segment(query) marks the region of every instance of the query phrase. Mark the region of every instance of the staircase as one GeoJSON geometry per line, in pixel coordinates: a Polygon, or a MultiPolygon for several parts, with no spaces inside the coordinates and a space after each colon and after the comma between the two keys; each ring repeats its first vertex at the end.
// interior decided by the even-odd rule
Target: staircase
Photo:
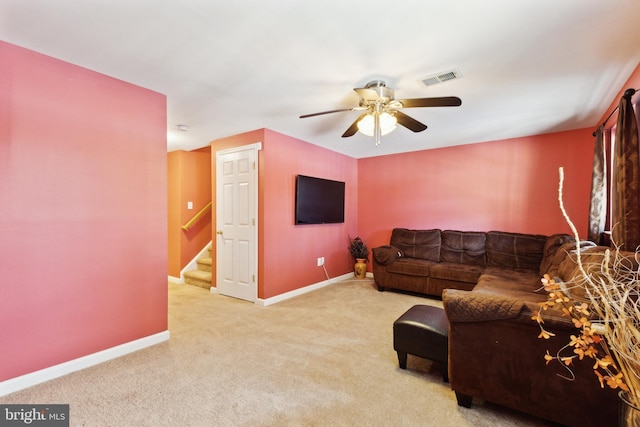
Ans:
{"type": "Polygon", "coordinates": [[[212,287],[212,249],[208,248],[208,256],[197,259],[197,270],[186,271],[183,275],[185,283],[188,284],[204,288],[208,290],[212,287]]]}

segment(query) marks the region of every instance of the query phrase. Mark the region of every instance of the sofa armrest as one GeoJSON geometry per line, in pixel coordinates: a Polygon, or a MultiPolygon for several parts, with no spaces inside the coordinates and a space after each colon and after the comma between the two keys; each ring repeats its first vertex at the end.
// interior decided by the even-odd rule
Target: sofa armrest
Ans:
{"type": "Polygon", "coordinates": [[[381,246],[372,249],[373,257],[375,261],[381,265],[387,265],[391,264],[403,256],[402,251],[396,247],[392,246],[381,246]]]}
{"type": "Polygon", "coordinates": [[[445,289],[442,295],[444,308],[450,322],[466,322],[489,321],[515,318],[519,316],[524,305],[523,301],[511,297],[451,289],[445,289]]]}
{"type": "Polygon", "coordinates": [[[602,390],[593,372],[591,361],[576,362],[571,368],[575,375],[574,381],[568,381],[565,365],[558,363],[546,363],[544,356],[547,352],[555,354],[568,343],[575,330],[552,328],[556,336],[548,340],[538,338],[539,326],[531,317],[531,308],[535,308],[535,304],[523,302],[522,312],[514,318],[481,321],[488,317],[513,316],[518,304],[511,304],[514,298],[496,296],[475,291],[469,292],[446,290],[443,296],[444,307],[449,317],[449,374],[450,386],[463,403],[473,397],[538,416],[565,425],[577,426],[616,425],[617,396],[616,390],[608,389],[602,390]],[[456,309],[463,307],[470,307],[479,302],[482,307],[478,314],[466,315],[456,309]],[[563,404],[557,405],[560,397],[563,404]]]}

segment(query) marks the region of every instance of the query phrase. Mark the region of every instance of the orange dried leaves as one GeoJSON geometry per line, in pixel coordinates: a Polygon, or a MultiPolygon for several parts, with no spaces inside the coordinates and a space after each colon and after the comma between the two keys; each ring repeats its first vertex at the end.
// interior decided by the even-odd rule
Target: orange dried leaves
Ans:
{"type": "Polygon", "coordinates": [[[613,389],[618,388],[629,391],[622,374],[619,370],[609,352],[606,341],[594,328],[588,317],[590,313],[588,303],[573,301],[562,289],[559,283],[546,274],[541,280],[544,290],[549,294],[546,301],[538,303],[540,309],[535,312],[531,318],[538,323],[541,331],[537,338],[549,339],[556,335],[543,327],[544,320],[542,313],[550,308],[559,306],[561,313],[570,318],[577,331],[576,335],[571,335],[568,343],[563,349],[573,348],[572,355],[561,355],[562,349],[555,357],[547,351],[544,358],[547,365],[555,359],[567,366],[571,365],[575,358],[582,360],[586,357],[594,359],[593,369],[602,387],[606,385],[613,389]]]}

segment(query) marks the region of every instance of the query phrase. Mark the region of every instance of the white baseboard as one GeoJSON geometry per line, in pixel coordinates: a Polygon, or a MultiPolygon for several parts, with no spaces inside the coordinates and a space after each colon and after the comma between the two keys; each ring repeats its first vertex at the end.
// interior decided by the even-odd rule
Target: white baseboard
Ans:
{"type": "MultiPolygon", "coordinates": [[[[262,306],[267,306],[307,293],[346,279],[353,278],[353,273],[347,273],[329,280],[322,281],[305,287],[288,292],[266,299],[262,299],[258,298],[255,303],[256,304],[262,306]]],[[[213,294],[219,294],[217,287],[211,287],[209,291],[213,294]]],[[[373,273],[367,272],[366,277],[373,278],[373,273]]]]}
{"type": "Polygon", "coordinates": [[[183,280],[181,278],[173,276],[168,276],[168,281],[172,283],[179,284],[184,284],[183,280]]]}
{"type": "Polygon", "coordinates": [[[125,355],[160,343],[169,340],[171,333],[167,330],[162,332],[123,344],[44,369],[0,382],[0,397],[60,377],[125,355]]]}
{"type": "Polygon", "coordinates": [[[267,306],[304,294],[316,290],[334,283],[340,281],[353,277],[353,273],[346,273],[346,274],[339,276],[301,288],[297,289],[266,299],[262,299],[258,298],[255,303],[261,306],[267,306]]]}
{"type": "MultiPolygon", "coordinates": [[[[339,281],[345,280],[353,277],[353,273],[347,273],[340,276],[314,284],[266,299],[257,299],[255,303],[261,306],[267,306],[292,298],[296,296],[316,290],[339,281]]],[[[219,294],[217,287],[212,286],[209,291],[213,294],[219,294]]],[[[373,273],[367,271],[366,276],[368,278],[374,278],[373,273]]]]}

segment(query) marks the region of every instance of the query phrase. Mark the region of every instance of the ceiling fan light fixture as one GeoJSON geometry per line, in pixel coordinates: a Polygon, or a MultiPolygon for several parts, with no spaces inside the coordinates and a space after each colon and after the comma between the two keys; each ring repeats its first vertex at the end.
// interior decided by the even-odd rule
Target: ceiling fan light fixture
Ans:
{"type": "MultiPolygon", "coordinates": [[[[395,129],[397,124],[397,120],[395,116],[390,114],[386,112],[384,112],[379,115],[380,131],[380,135],[385,135],[389,133],[395,129]]],[[[359,131],[364,134],[368,136],[374,136],[375,134],[374,128],[375,122],[374,117],[374,113],[369,113],[358,122],[357,126],[359,131]]]]}

